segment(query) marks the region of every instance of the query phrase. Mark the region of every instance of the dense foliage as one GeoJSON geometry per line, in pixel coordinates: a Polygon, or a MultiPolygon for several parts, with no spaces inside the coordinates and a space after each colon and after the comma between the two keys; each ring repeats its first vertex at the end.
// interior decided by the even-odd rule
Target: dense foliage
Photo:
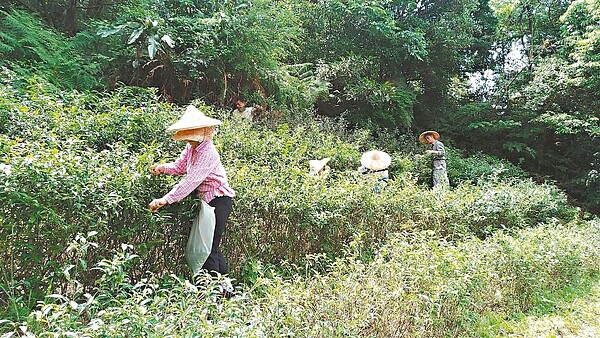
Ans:
{"type": "Polygon", "coordinates": [[[453,125],[448,125],[448,129],[465,148],[482,150],[520,163],[530,173],[557,181],[559,185],[569,191],[574,200],[595,212],[599,212],[598,160],[597,143],[600,132],[598,50],[600,43],[600,6],[597,1],[579,1],[536,1],[496,2],[497,10],[504,24],[499,27],[504,38],[499,40],[506,50],[519,46],[523,49],[520,60],[521,65],[500,64],[506,68],[496,70],[498,86],[485,95],[489,100],[486,104],[471,103],[449,114],[453,125]]]}
{"type": "Polygon", "coordinates": [[[243,94],[252,102],[291,116],[314,106],[319,115],[342,116],[353,125],[383,127],[406,136],[425,129],[437,129],[453,144],[470,152],[491,153],[521,166],[539,180],[557,181],[578,204],[598,213],[598,159],[594,148],[598,135],[598,3],[592,0],[563,1],[531,0],[373,1],[212,1],[166,0],[106,1],[90,0],[43,2],[10,0],[0,7],[0,63],[28,77],[33,74],[45,77],[61,89],[115,89],[124,84],[158,88],[157,94],[163,101],[186,103],[198,97],[211,106],[228,107],[233,97],[243,94]],[[486,81],[468,82],[478,76],[486,81]]]}
{"type": "MultiPolygon", "coordinates": [[[[176,181],[171,177],[153,178],[147,168],[156,161],[170,161],[180,153],[181,145],[169,139],[163,129],[180,115],[180,108],[157,101],[153,90],[125,87],[109,94],[87,94],[59,90],[35,77],[22,87],[23,81],[12,72],[4,68],[5,82],[0,97],[2,176],[0,183],[0,234],[4,239],[1,249],[3,317],[25,319],[36,303],[52,292],[78,304],[85,298],[103,308],[121,297],[130,297],[133,285],[151,276],[160,279],[170,274],[190,279],[182,254],[197,201],[191,197],[152,215],[146,207],[151,198],[163,195],[176,181]],[[116,294],[106,294],[104,288],[115,290],[116,294]]],[[[216,141],[237,196],[223,248],[233,269],[232,276],[247,286],[262,282],[257,266],[311,265],[310,255],[321,255],[315,271],[326,272],[330,263],[340,256],[355,234],[363,234],[359,249],[367,260],[394,233],[418,233],[425,231],[443,241],[461,242],[474,236],[484,239],[503,229],[514,231],[557,219],[572,220],[578,212],[566,203],[566,196],[552,185],[539,185],[524,178],[523,173],[508,163],[484,157],[463,158],[456,150],[449,158],[465,168],[459,174],[449,173],[455,189],[440,193],[428,190],[429,162],[419,154],[422,148],[414,141],[398,141],[394,149],[384,149],[393,155],[392,174],[394,178],[380,194],[373,189],[377,183],[356,173],[361,151],[381,146],[367,131],[348,132],[339,121],[282,121],[278,124],[246,124],[230,119],[227,111],[220,111],[196,102],[205,111],[224,120],[216,141]],[[308,160],[330,156],[331,173],[325,177],[308,177],[308,160]]],[[[42,309],[47,315],[58,303],[42,309]]],[[[172,280],[164,284],[173,287],[179,282],[172,280]]]]}
{"type": "Polygon", "coordinates": [[[151,275],[136,282],[128,274],[136,257],[130,246],[124,246],[110,259],[101,260],[96,267],[100,272],[94,287],[83,292],[76,278],[70,280],[75,291],[72,295],[52,294],[24,321],[4,323],[9,332],[32,337],[39,334],[124,337],[168,334],[174,337],[214,335],[236,337],[295,336],[312,337],[386,337],[403,335],[446,336],[468,336],[505,335],[511,331],[499,325],[503,316],[533,309],[552,308],[556,298],[570,286],[585,282],[590,274],[598,271],[599,223],[561,226],[549,224],[511,236],[499,232],[485,241],[472,238],[458,244],[439,239],[432,232],[419,232],[394,236],[366,263],[360,238],[350,243],[344,257],[338,259],[330,265],[330,271],[325,275],[315,272],[324,264],[322,256],[313,256],[305,269],[287,265],[294,278],[282,278],[267,267],[257,264],[253,267],[256,277],[253,283],[238,290],[240,295],[224,301],[218,297],[220,290],[231,287],[227,281],[212,281],[200,275],[195,284],[172,275],[163,279],[151,275]]]}
{"type": "Polygon", "coordinates": [[[492,322],[534,309],[552,309],[554,297],[584,284],[598,272],[599,223],[570,202],[597,213],[600,202],[600,160],[596,144],[600,133],[598,49],[600,45],[600,4],[593,0],[557,1],[544,0],[416,1],[303,0],[299,1],[95,0],[7,1],[0,4],[0,237],[0,334],[27,336],[51,335],[98,336],[190,335],[251,336],[469,336],[502,335],[492,322]],[[183,144],[170,140],[164,129],[180,115],[183,103],[192,103],[223,122],[215,141],[237,196],[222,245],[238,292],[230,301],[218,296],[233,280],[190,276],[182,254],[198,201],[191,196],[152,215],[146,207],[150,199],[164,195],[178,178],[150,176],[148,165],[177,158],[183,144]],[[424,129],[439,130],[447,147],[451,190],[430,191],[431,162],[414,136],[424,129]],[[362,151],[378,148],[392,154],[391,181],[385,186],[356,172],[362,151]],[[247,125],[231,118],[228,105],[239,94],[266,108],[263,120],[247,125]],[[325,177],[308,177],[308,160],[330,157],[331,172],[325,177]]]}

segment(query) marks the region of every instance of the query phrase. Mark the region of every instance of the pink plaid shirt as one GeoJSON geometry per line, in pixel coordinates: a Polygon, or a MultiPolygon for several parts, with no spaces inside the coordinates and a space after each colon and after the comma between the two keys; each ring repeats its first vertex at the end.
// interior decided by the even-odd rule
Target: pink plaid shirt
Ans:
{"type": "Polygon", "coordinates": [[[170,175],[187,175],[178,184],[173,187],[171,191],[164,196],[169,204],[179,201],[195,190],[204,201],[209,202],[215,197],[224,196],[235,197],[235,191],[229,187],[225,170],[221,163],[219,155],[212,141],[201,142],[195,149],[188,143],[178,159],[173,162],[165,164],[165,168],[164,173],[170,175]]]}

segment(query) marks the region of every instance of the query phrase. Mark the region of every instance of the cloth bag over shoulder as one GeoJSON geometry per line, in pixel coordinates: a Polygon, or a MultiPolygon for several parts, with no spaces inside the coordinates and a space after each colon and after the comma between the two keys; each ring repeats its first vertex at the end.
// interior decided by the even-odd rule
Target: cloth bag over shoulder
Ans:
{"type": "Polygon", "coordinates": [[[195,275],[200,272],[203,266],[211,252],[215,226],[215,220],[214,207],[211,206],[204,201],[203,201],[199,212],[192,225],[189,238],[187,244],[185,254],[186,260],[193,274],[195,275]]]}

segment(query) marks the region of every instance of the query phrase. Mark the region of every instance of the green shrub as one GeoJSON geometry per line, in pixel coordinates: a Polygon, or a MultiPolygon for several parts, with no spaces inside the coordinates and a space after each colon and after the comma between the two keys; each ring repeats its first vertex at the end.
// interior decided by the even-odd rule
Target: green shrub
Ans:
{"type": "MultiPolygon", "coordinates": [[[[471,154],[467,156],[461,150],[448,146],[446,147],[447,169],[447,173],[451,186],[455,186],[460,184],[469,182],[475,184],[482,181],[515,178],[524,179],[528,176],[525,171],[506,160],[500,159],[496,157],[480,153],[471,154]]],[[[413,162],[414,171],[419,173],[419,183],[425,185],[431,186],[431,171],[432,161],[430,156],[424,156],[419,154],[414,157],[413,162]]]]}
{"type": "MultiPolygon", "coordinates": [[[[292,335],[311,337],[389,337],[401,335],[434,337],[449,336],[483,336],[492,330],[486,326],[485,316],[518,314],[549,302],[552,295],[559,295],[563,288],[580,285],[600,268],[597,258],[600,253],[600,223],[593,221],[584,223],[574,222],[565,226],[555,223],[519,231],[512,235],[498,232],[484,241],[472,237],[457,244],[441,239],[430,231],[396,233],[366,261],[362,259],[365,248],[364,237],[358,236],[346,247],[344,255],[330,263],[321,255],[312,255],[302,269],[286,265],[293,277],[283,278],[266,266],[257,263],[253,264],[254,282],[237,286],[236,294],[228,300],[218,298],[221,291],[233,287],[227,279],[210,280],[200,274],[194,283],[174,276],[161,279],[154,275],[134,281],[129,274],[137,259],[130,246],[124,245],[113,253],[112,258],[102,260],[95,266],[100,273],[93,287],[85,290],[79,288],[75,278],[71,279],[73,288],[79,290],[71,297],[60,293],[49,295],[23,322],[4,322],[4,332],[38,335],[112,336],[116,337],[169,335],[174,337],[209,336],[273,337],[292,335]],[[319,265],[326,265],[328,273],[320,273],[319,265]]],[[[82,245],[72,249],[85,257],[82,245]]]]}
{"type": "Polygon", "coordinates": [[[448,148],[448,156],[450,159],[448,166],[448,173],[450,180],[456,184],[467,181],[475,182],[480,179],[497,179],[513,178],[526,179],[527,173],[522,169],[505,160],[492,156],[480,153],[477,153],[466,156],[459,150],[454,148],[448,148]]]}
{"type": "MultiPolygon", "coordinates": [[[[182,108],[150,101],[151,91],[124,88],[106,96],[59,91],[34,78],[28,87],[18,90],[5,86],[0,91],[0,117],[7,122],[0,135],[0,149],[3,168],[0,172],[0,235],[7,240],[1,243],[0,265],[7,267],[2,276],[4,289],[16,286],[20,295],[31,295],[24,307],[30,307],[50,290],[68,290],[61,276],[65,266],[82,264],[63,249],[80,233],[94,232],[100,248],[86,260],[94,263],[126,243],[133,246],[138,256],[137,268],[131,271],[132,278],[137,279],[147,271],[188,276],[183,250],[198,200],[190,197],[155,214],[147,211],[149,201],[166,193],[180,178],[151,176],[147,168],[151,163],[175,160],[184,145],[170,140],[164,129],[181,114],[182,108]],[[125,104],[133,102],[133,97],[145,98],[144,103],[134,107],[125,104]]],[[[226,111],[215,111],[196,100],[196,105],[224,121],[215,140],[232,186],[238,192],[222,246],[235,278],[241,277],[245,267],[258,260],[277,265],[284,261],[302,265],[309,254],[323,254],[331,258],[338,257],[355,233],[365,233],[365,246],[374,248],[390,234],[403,230],[431,230],[439,237],[457,240],[474,235],[484,238],[497,230],[529,227],[554,218],[565,220],[572,219],[577,210],[567,205],[565,196],[555,187],[524,181],[485,180],[474,186],[468,183],[439,194],[422,188],[412,165],[412,155],[384,149],[392,155],[393,162],[390,168],[394,178],[380,194],[373,191],[377,182],[357,173],[361,153],[376,144],[365,133],[355,132],[351,140],[343,139],[339,133],[325,133],[321,130],[336,130],[334,122],[281,123],[276,130],[263,126],[237,123],[229,118],[226,111]],[[317,178],[308,176],[308,160],[331,157],[329,175],[317,178]]],[[[96,272],[82,269],[78,280],[85,286],[91,285],[96,272]]],[[[12,317],[20,312],[7,306],[12,317]]],[[[3,296],[0,302],[7,305],[12,301],[3,296]]]]}

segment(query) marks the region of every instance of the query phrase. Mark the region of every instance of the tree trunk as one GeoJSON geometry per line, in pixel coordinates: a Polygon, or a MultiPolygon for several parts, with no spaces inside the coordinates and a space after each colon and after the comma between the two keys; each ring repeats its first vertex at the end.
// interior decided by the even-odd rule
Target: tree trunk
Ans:
{"type": "MultiPolygon", "coordinates": [[[[533,70],[534,54],[534,45],[535,39],[534,35],[535,31],[535,18],[534,16],[535,14],[532,9],[529,13],[528,27],[529,31],[530,39],[529,43],[528,56],[528,67],[530,74],[533,70]]],[[[530,9],[529,5],[527,8],[530,9]]]]}
{"type": "Polygon", "coordinates": [[[65,12],[64,27],[65,33],[69,36],[74,36],[76,32],[77,29],[76,14],[78,4],[78,0],[70,0],[69,5],[65,12]]]}
{"type": "Polygon", "coordinates": [[[97,13],[101,11],[102,4],[101,0],[89,0],[86,12],[86,16],[89,18],[95,18],[97,13]]]}
{"type": "MultiPolygon", "coordinates": [[[[37,12],[41,14],[39,15],[46,20],[46,22],[53,27],[57,29],[60,29],[55,21],[46,1],[40,1],[41,11],[40,13],[35,8],[27,6],[31,11],[32,12],[37,12]]],[[[22,4],[24,3],[20,2],[18,2],[22,4]]]]}

